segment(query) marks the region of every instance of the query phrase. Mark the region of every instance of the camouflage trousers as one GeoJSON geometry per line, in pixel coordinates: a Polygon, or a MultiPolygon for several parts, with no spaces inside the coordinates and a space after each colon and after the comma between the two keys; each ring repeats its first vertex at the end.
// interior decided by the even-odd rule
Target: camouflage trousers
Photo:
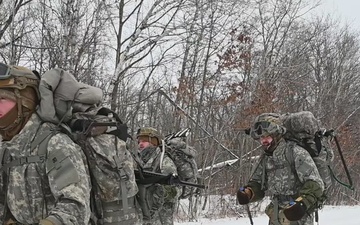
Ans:
{"type": "Polygon", "coordinates": [[[174,225],[174,215],[176,204],[176,203],[169,202],[165,202],[163,206],[159,212],[159,217],[162,225],[174,225]]]}
{"type": "Polygon", "coordinates": [[[158,211],[152,216],[151,221],[144,221],[143,225],[174,225],[174,215],[176,204],[177,203],[165,202],[159,211],[158,211]]]}

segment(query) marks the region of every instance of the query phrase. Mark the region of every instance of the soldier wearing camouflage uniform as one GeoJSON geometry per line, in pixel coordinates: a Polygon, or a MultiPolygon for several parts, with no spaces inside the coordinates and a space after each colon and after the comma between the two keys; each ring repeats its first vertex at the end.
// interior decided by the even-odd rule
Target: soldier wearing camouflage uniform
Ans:
{"type": "MultiPolygon", "coordinates": [[[[136,203],[136,195],[138,191],[138,187],[135,180],[133,158],[126,145],[125,141],[114,135],[106,132],[109,128],[103,125],[91,128],[90,135],[85,139],[78,142],[86,153],[92,180],[92,204],[92,211],[101,221],[102,225],[142,225],[142,217],[141,210],[136,203]]],[[[83,114],[91,115],[92,121],[100,122],[105,124],[108,122],[115,122],[114,116],[97,115],[98,111],[105,109],[102,107],[89,109],[84,113],[74,113],[72,122],[89,121],[83,114]]],[[[80,132],[74,131],[76,135],[81,133],[81,129],[80,132]]]]}
{"type": "Polygon", "coordinates": [[[259,140],[264,150],[264,153],[249,182],[238,190],[237,195],[238,202],[243,205],[260,200],[265,196],[265,191],[270,191],[271,202],[267,207],[265,211],[270,218],[269,225],[313,225],[314,221],[313,212],[316,207],[317,201],[321,198],[324,189],[324,185],[316,166],[309,153],[305,150],[291,141],[285,141],[283,137],[286,130],[281,124],[280,115],[272,113],[265,113],[258,116],[255,120],[251,130],[251,135],[255,140],[259,140]],[[294,164],[288,161],[286,152],[291,150],[292,147],[294,164]],[[291,166],[295,164],[295,169],[291,166]]]}
{"type": "Polygon", "coordinates": [[[80,149],[67,135],[57,132],[47,141],[44,154],[39,153],[41,143],[53,131],[57,129],[53,123],[43,123],[35,112],[35,108],[39,105],[38,87],[39,79],[34,72],[22,67],[8,67],[4,64],[0,64],[0,132],[2,139],[0,150],[0,184],[1,190],[0,195],[0,221],[4,224],[30,224],[55,225],[88,224],[90,213],[89,199],[90,195],[90,179],[80,149]]]}
{"type": "MultiPolygon", "coordinates": [[[[181,193],[181,189],[174,186],[154,184],[153,185],[141,186],[139,188],[139,200],[142,207],[144,219],[144,225],[174,225],[174,214],[177,201],[178,198],[181,193]]],[[[177,175],[177,169],[172,159],[165,153],[165,149],[161,146],[161,136],[156,129],[149,127],[138,129],[137,138],[139,145],[139,154],[142,161],[144,170],[165,174],[172,174],[177,175]]]]}
{"type": "Polygon", "coordinates": [[[136,203],[136,196],[138,189],[135,179],[132,155],[127,148],[125,140],[129,137],[126,125],[122,123],[118,115],[109,109],[99,106],[103,95],[101,89],[77,82],[72,74],[62,69],[53,69],[46,72],[42,75],[39,88],[41,99],[41,108],[37,112],[43,120],[50,121],[56,124],[59,118],[63,118],[62,128],[66,128],[67,133],[80,147],[86,158],[91,180],[92,189],[90,198],[91,216],[91,224],[112,225],[141,225],[141,211],[136,203]]]}

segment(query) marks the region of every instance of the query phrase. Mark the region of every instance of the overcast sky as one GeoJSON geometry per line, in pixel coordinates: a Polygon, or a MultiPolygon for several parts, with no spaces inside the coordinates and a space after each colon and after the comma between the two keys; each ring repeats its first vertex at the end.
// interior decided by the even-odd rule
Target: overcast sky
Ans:
{"type": "Polygon", "coordinates": [[[334,17],[335,18],[341,19],[341,21],[348,24],[353,28],[359,31],[360,31],[360,0],[322,0],[322,3],[318,10],[321,14],[323,12],[327,14],[328,13],[334,17]]]}

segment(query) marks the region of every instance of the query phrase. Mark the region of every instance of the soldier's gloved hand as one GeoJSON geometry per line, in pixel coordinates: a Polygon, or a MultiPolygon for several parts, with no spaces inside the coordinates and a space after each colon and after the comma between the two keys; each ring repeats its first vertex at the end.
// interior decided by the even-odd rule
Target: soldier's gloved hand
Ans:
{"type": "Polygon", "coordinates": [[[252,192],[251,188],[247,187],[240,187],[238,191],[237,192],[237,199],[239,203],[240,204],[242,205],[247,204],[249,203],[253,196],[253,190],[252,192]]]}
{"type": "Polygon", "coordinates": [[[286,218],[290,221],[297,221],[301,219],[306,214],[306,210],[307,208],[305,204],[297,199],[297,200],[290,202],[288,206],[285,207],[283,211],[286,218]]]}
{"type": "Polygon", "coordinates": [[[165,202],[169,202],[174,201],[176,196],[177,196],[177,191],[176,187],[172,186],[164,186],[164,200],[165,202]]]}

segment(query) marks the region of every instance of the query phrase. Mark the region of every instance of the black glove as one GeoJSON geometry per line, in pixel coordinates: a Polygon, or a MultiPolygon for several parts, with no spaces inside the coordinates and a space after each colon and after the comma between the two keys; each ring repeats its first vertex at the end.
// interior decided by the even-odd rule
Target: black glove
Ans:
{"type": "Polygon", "coordinates": [[[253,194],[252,190],[250,189],[252,188],[246,187],[241,187],[237,192],[237,199],[239,203],[239,204],[244,205],[249,203],[251,198],[252,198],[253,194]]]}
{"type": "Polygon", "coordinates": [[[303,218],[303,217],[306,213],[306,209],[307,209],[306,205],[301,201],[292,201],[294,202],[290,202],[288,206],[285,207],[283,211],[286,218],[290,221],[297,221],[303,218]]]}

